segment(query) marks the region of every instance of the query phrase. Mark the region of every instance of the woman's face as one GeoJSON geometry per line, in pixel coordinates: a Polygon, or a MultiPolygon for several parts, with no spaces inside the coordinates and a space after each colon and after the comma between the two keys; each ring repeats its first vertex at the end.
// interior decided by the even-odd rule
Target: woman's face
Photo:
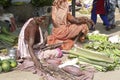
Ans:
{"type": "Polygon", "coordinates": [[[36,21],[38,25],[44,22],[44,21],[46,17],[47,16],[43,16],[41,17],[36,17],[35,20],[36,21]]]}

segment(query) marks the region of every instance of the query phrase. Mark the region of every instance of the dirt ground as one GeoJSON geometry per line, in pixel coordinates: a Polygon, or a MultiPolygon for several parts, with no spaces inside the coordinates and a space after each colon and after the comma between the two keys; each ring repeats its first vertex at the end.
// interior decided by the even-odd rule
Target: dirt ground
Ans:
{"type": "MultiPolygon", "coordinates": [[[[15,70],[10,72],[5,73],[1,73],[0,76],[0,80],[42,80],[38,75],[34,74],[31,73],[33,72],[27,72],[15,70]]],[[[114,70],[116,71],[102,72],[98,72],[94,74],[94,79],[92,80],[120,80],[120,75],[119,77],[120,71],[120,70],[114,70]]],[[[114,29],[110,31],[105,31],[104,26],[103,27],[102,22],[100,18],[98,16],[98,20],[96,25],[96,29],[100,31],[100,33],[109,34],[107,35],[112,34],[120,33],[120,12],[119,14],[118,10],[116,10],[116,23],[117,27],[114,29]]],[[[88,15],[84,14],[84,16],[88,16],[90,19],[90,15],[88,15]]],[[[83,14],[79,15],[82,16],[83,14]]],[[[77,15],[78,17],[78,12],[77,15]]]]}

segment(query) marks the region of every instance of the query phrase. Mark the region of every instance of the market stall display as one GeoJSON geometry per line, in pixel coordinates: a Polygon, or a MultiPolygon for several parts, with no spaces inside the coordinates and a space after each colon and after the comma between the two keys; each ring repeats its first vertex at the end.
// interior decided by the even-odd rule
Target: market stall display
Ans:
{"type": "Polygon", "coordinates": [[[17,61],[14,59],[5,59],[1,60],[0,58],[0,73],[3,72],[7,72],[11,71],[17,67],[17,61]]]}
{"type": "MultiPolygon", "coordinates": [[[[60,61],[59,66],[63,63],[64,65],[61,69],[55,66],[47,66],[43,64],[45,72],[46,70],[49,74],[46,77],[52,78],[53,77],[58,79],[58,78],[60,79],[64,77],[64,80],[68,80],[69,77],[70,79],[71,80],[76,80],[76,76],[79,77],[83,75],[83,77],[86,76],[88,76],[88,74],[83,74],[84,71],[86,67],[85,66],[87,66],[93,67],[99,71],[109,71],[114,70],[119,68],[120,59],[119,61],[120,54],[119,41],[120,41],[119,36],[120,35],[111,36],[113,37],[103,34],[90,33],[87,37],[88,42],[84,43],[83,47],[81,48],[77,46],[75,46],[70,50],[67,53],[69,54],[63,54],[63,56],[60,61]],[[66,56],[64,55],[68,55],[67,59],[67,61],[69,57],[70,61],[68,62],[68,64],[64,64],[64,61],[62,58],[66,56]],[[75,62],[72,62],[71,60],[74,59],[75,59],[75,62]],[[84,64],[86,65],[84,66],[83,66],[84,64]],[[110,41],[113,40],[115,41],[110,41]],[[52,77],[51,76],[52,74],[52,77]]],[[[14,68],[11,68],[15,66],[15,69],[17,64],[18,63],[12,63],[11,65],[11,60],[7,60],[7,61],[1,60],[0,63],[0,72],[6,72],[14,70],[14,68]],[[8,61],[9,61],[9,63],[7,62],[8,61]]],[[[12,46],[17,43],[17,41],[16,43],[17,38],[12,40],[10,37],[12,36],[13,39],[14,35],[10,33],[9,34],[11,35],[7,36],[7,40],[9,38],[10,41],[3,40],[3,38],[1,36],[0,38],[2,38],[0,41],[0,42],[5,43],[12,45],[12,46]],[[2,42],[2,41],[6,41],[7,42],[2,42]],[[15,40],[15,43],[14,42],[15,40]],[[11,44],[12,43],[14,44],[11,44]]],[[[88,5],[84,5],[85,8],[83,8],[87,10],[86,11],[85,13],[80,7],[81,10],[80,14],[81,13],[83,12],[83,14],[89,14],[90,10],[90,6],[88,5]],[[89,10],[88,8],[89,6],[89,10]]],[[[47,60],[48,64],[50,64],[55,65],[54,64],[59,62],[59,59],[58,61],[54,59],[55,60],[47,60]]],[[[4,50],[0,50],[0,52],[2,52],[7,53],[7,49],[2,49],[4,50]]],[[[5,35],[2,36],[6,37],[6,32],[5,28],[1,28],[1,30],[4,29],[5,31],[5,35]]],[[[50,47],[48,46],[44,46],[48,48],[50,47]]],[[[1,31],[2,33],[0,35],[3,34],[3,31],[1,31]]],[[[1,43],[0,46],[2,46],[1,43]]],[[[91,72],[90,73],[91,75],[91,72]]],[[[93,74],[92,75],[93,77],[93,74]]]]}
{"type": "MultiPolygon", "coordinates": [[[[120,48],[119,44],[120,46],[119,40],[120,42],[120,37],[119,35],[115,40],[115,38],[110,41],[110,38],[114,36],[109,36],[104,34],[102,34],[96,31],[96,32],[89,33],[87,37],[88,38],[88,42],[84,43],[82,48],[76,47],[75,47],[71,50],[68,52],[70,53],[69,58],[77,58],[79,59],[79,63],[84,62],[95,67],[97,70],[102,71],[109,71],[117,69],[120,67],[119,63],[120,63],[120,50],[119,46],[120,48]],[[111,43],[116,40],[117,39],[118,42],[114,43],[111,43]]],[[[117,35],[113,35],[115,36],[117,35]]]]}
{"type": "MultiPolygon", "coordinates": [[[[4,44],[3,45],[11,46],[15,45],[17,42],[17,36],[13,34],[13,33],[8,31],[7,28],[8,27],[2,26],[1,29],[0,38],[0,42],[4,44]]],[[[4,46],[4,48],[5,48],[5,47],[4,46]]],[[[2,46],[2,45],[1,45],[1,46],[2,46]]]]}

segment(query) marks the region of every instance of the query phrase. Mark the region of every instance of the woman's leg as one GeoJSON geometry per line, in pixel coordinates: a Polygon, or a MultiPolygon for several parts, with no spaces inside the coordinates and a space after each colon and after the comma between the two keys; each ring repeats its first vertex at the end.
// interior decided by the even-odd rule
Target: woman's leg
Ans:
{"type": "Polygon", "coordinates": [[[97,19],[97,14],[93,12],[91,14],[91,18],[96,25],[97,19]]]}
{"type": "Polygon", "coordinates": [[[103,23],[107,24],[106,25],[106,28],[104,28],[108,31],[111,29],[110,24],[106,15],[102,14],[100,14],[100,16],[103,21],[103,23]]]}
{"type": "Polygon", "coordinates": [[[111,28],[115,28],[115,13],[116,5],[117,4],[113,3],[108,4],[110,5],[110,11],[108,11],[107,15],[109,23],[110,23],[111,27],[111,28]]]}
{"type": "MultiPolygon", "coordinates": [[[[95,8],[93,8],[91,12],[91,21],[92,19],[95,25],[97,21],[97,16],[95,8]]],[[[90,30],[94,30],[96,29],[92,26],[90,30]]]]}

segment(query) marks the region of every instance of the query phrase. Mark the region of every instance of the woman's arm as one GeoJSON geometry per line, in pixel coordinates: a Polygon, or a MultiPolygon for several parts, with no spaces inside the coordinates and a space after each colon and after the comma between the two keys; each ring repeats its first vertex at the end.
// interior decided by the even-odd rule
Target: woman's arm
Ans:
{"type": "Polygon", "coordinates": [[[69,13],[67,15],[67,19],[70,23],[75,24],[80,24],[79,20],[73,16],[69,13]]]}

